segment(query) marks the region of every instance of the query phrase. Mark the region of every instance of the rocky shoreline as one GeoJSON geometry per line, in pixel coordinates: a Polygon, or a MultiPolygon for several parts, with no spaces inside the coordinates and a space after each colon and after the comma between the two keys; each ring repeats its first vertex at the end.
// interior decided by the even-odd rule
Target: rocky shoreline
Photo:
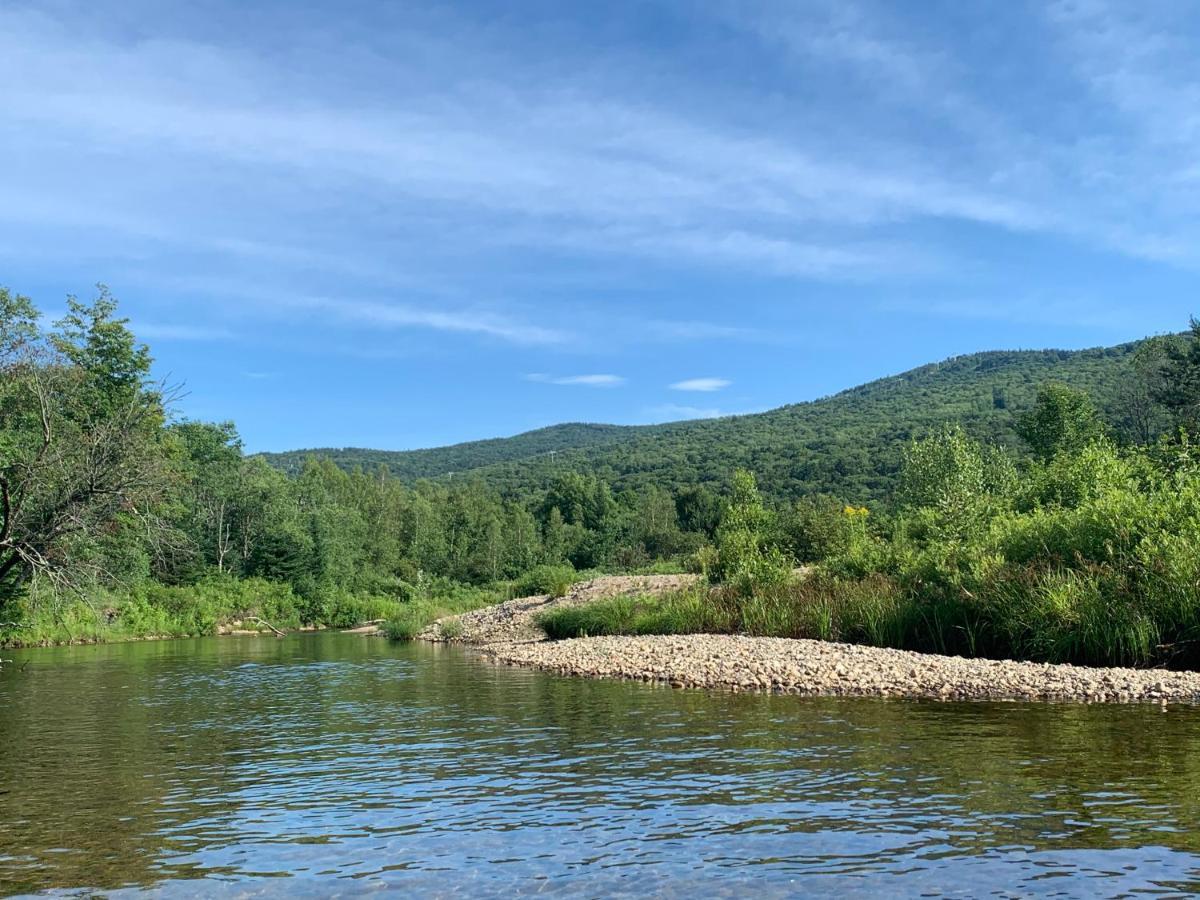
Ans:
{"type": "Polygon", "coordinates": [[[544,632],[535,624],[536,616],[549,609],[584,604],[605,598],[663,593],[695,584],[700,576],[682,574],[678,575],[638,575],[604,576],[577,583],[562,597],[539,595],[515,599],[435,622],[418,635],[418,639],[436,642],[451,641],[472,644],[487,644],[503,642],[540,642],[546,639],[544,632]],[[447,634],[442,627],[444,622],[455,622],[456,626],[447,634]]]}
{"type": "Polygon", "coordinates": [[[694,576],[632,576],[597,579],[577,585],[564,598],[524,597],[457,617],[457,625],[443,633],[440,621],[420,635],[424,640],[464,642],[497,664],[521,665],[564,675],[638,680],[688,688],[792,694],[955,701],[1070,701],[1092,703],[1200,703],[1200,672],[1085,667],[943,656],[890,649],[809,640],[723,635],[598,637],[549,642],[535,624],[536,614],[559,605],[575,605],[606,597],[673,590],[694,581],[694,576]]]}
{"type": "Polygon", "coordinates": [[[497,663],[529,666],[558,674],[660,682],[675,687],[792,694],[958,701],[1039,701],[1200,703],[1200,673],[1116,668],[1098,668],[951,657],[880,648],[808,640],[720,635],[688,635],[684,636],[602,637],[535,643],[499,643],[479,645],[478,650],[497,663]]]}

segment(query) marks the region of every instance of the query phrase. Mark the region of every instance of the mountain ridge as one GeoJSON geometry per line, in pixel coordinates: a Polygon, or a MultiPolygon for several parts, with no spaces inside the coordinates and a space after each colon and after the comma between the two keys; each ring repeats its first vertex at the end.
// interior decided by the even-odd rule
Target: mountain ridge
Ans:
{"type": "Polygon", "coordinates": [[[829,490],[849,499],[873,499],[892,486],[901,446],[912,436],[944,422],[957,421],[978,437],[1012,446],[1018,443],[1014,429],[1016,416],[1031,405],[1039,384],[1056,380],[1088,391],[1113,427],[1120,427],[1122,388],[1133,375],[1132,358],[1144,340],[1078,350],[993,350],[953,356],[817,398],[755,413],[648,425],[619,425],[579,422],[561,423],[514,435],[417,450],[391,451],[362,448],[325,448],[260,454],[273,465],[295,474],[310,456],[326,457],[343,468],[386,466],[393,475],[407,481],[475,475],[507,491],[521,492],[543,484],[567,468],[593,470],[618,486],[676,486],[724,479],[735,465],[755,469],[768,492],[787,495],[829,490]]]}

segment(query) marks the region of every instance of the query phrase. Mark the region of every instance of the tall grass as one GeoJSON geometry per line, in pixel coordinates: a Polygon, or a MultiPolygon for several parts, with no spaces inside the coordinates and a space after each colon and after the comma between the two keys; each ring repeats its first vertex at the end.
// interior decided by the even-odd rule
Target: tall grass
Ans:
{"type": "MultiPolygon", "coordinates": [[[[399,605],[393,614],[383,625],[383,633],[392,641],[409,641],[415,639],[423,630],[438,620],[501,602],[508,597],[507,585],[485,588],[458,588],[452,592],[438,593],[422,598],[415,598],[399,605]]],[[[443,625],[443,636],[450,638],[456,624],[461,631],[461,625],[456,622],[449,627],[450,634],[443,625]]]]}
{"type": "Polygon", "coordinates": [[[960,432],[920,441],[908,459],[914,499],[881,517],[860,507],[813,503],[777,532],[797,546],[828,549],[808,578],[785,577],[776,561],[796,548],[777,554],[767,541],[769,519],[747,479],[740,528],[720,532],[715,565],[701,567],[726,581],[658,597],[621,598],[548,612],[539,621],[549,636],[715,632],[830,640],[949,654],[1097,665],[1200,667],[1200,467],[1187,445],[1124,451],[1100,439],[1032,465],[1021,473],[996,453],[974,447],[960,432]]]}
{"type": "Polygon", "coordinates": [[[249,630],[266,628],[250,620],[261,619],[282,630],[298,629],[303,625],[346,627],[366,621],[386,619],[403,605],[395,598],[333,591],[322,593],[316,601],[296,594],[288,584],[253,578],[212,577],[189,586],[168,586],[149,581],[119,593],[98,588],[84,596],[55,597],[35,592],[10,603],[0,613],[0,643],[11,646],[90,642],[110,642],[156,637],[207,636],[234,622],[249,630]]]}
{"type": "Polygon", "coordinates": [[[562,607],[545,612],[536,618],[537,624],[553,639],[626,634],[631,635],[676,634],[729,631],[733,624],[725,608],[713,602],[708,589],[690,588],[658,596],[615,597],[576,606],[562,607]]]}
{"type": "Polygon", "coordinates": [[[699,587],[655,597],[618,598],[548,611],[537,620],[551,640],[584,636],[713,633],[816,639],[957,655],[1099,665],[1191,667],[1200,662],[1200,606],[1195,598],[1197,581],[1190,582],[1186,597],[1173,596],[1156,582],[1150,594],[1139,584],[1146,572],[1129,573],[1106,567],[1075,569],[1059,566],[1005,566],[973,590],[933,583],[908,584],[879,573],[851,579],[822,573],[745,597],[727,586],[699,587]]]}
{"type": "Polygon", "coordinates": [[[540,565],[527,572],[512,583],[511,592],[513,597],[524,597],[540,595],[547,595],[558,598],[566,595],[570,589],[582,576],[569,563],[559,565],[540,565]]]}

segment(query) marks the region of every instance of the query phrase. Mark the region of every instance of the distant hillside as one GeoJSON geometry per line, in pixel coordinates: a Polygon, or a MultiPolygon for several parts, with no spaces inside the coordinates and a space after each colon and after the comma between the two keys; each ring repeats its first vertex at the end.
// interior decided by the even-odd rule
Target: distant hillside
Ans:
{"type": "Polygon", "coordinates": [[[350,449],[301,451],[266,455],[273,464],[295,472],[309,454],[327,456],[343,467],[386,465],[396,476],[406,480],[473,474],[506,491],[523,492],[542,486],[559,472],[577,469],[597,472],[620,487],[654,484],[675,487],[702,482],[723,482],[734,467],[745,466],[756,472],[765,490],[778,497],[830,491],[848,500],[871,500],[887,493],[893,486],[902,447],[909,439],[945,422],[958,422],[979,437],[1016,447],[1020,443],[1013,429],[1017,416],[1032,404],[1038,385],[1052,379],[1089,391],[1112,424],[1119,427],[1124,393],[1133,380],[1132,359],[1137,342],[1115,347],[1080,351],[1027,351],[989,352],[957,357],[863,385],[826,398],[751,415],[650,426],[560,425],[506,438],[407,452],[350,449]]]}
{"type": "Polygon", "coordinates": [[[391,451],[362,448],[322,448],[262,454],[273,465],[291,474],[299,473],[307,457],[316,456],[330,459],[345,470],[360,467],[370,471],[383,464],[397,477],[409,481],[463,472],[499,463],[530,459],[564,450],[614,443],[630,430],[627,426],[578,423],[566,423],[523,433],[512,437],[487,439],[437,448],[406,451],[391,451]]]}

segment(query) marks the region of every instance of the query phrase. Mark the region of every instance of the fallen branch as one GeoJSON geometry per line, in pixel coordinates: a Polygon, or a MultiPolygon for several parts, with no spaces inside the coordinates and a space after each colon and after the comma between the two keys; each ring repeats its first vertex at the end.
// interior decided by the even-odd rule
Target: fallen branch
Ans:
{"type": "Polygon", "coordinates": [[[277,636],[281,638],[286,637],[286,632],[282,631],[260,617],[254,616],[249,616],[245,621],[255,622],[264,625],[269,629],[277,636]]]}

